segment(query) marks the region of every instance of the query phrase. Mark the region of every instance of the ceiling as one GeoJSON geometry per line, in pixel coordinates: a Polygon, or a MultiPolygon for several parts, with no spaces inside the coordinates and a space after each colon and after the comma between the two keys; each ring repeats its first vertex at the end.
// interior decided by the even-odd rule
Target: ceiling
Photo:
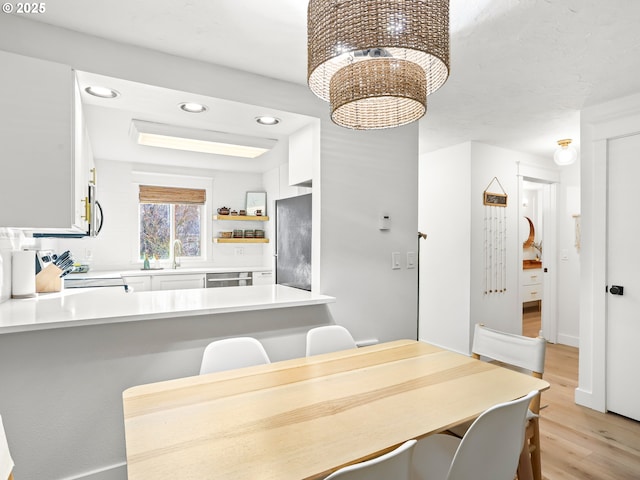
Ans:
{"type": "Polygon", "coordinates": [[[94,154],[97,158],[112,160],[123,160],[149,164],[242,172],[263,172],[276,167],[287,160],[288,139],[291,134],[305,126],[318,121],[312,117],[215,98],[124,80],[86,72],[78,71],[77,78],[80,89],[86,125],[94,154]],[[138,145],[132,127],[132,120],[140,120],[178,127],[175,134],[179,135],[187,128],[196,135],[202,131],[222,132],[249,138],[249,143],[254,138],[264,138],[278,140],[274,148],[256,158],[244,158],[184,151],[138,145]],[[84,89],[90,86],[103,86],[116,90],[120,95],[115,98],[102,98],[90,95],[84,89]],[[179,105],[186,102],[193,102],[206,105],[209,109],[202,113],[188,113],[180,110],[179,105]],[[264,115],[273,116],[281,120],[278,125],[259,125],[254,119],[264,115]]]}
{"type": "MultiPolygon", "coordinates": [[[[628,0],[451,0],[451,74],[444,86],[429,98],[428,112],[420,122],[421,153],[472,140],[551,158],[558,138],[572,138],[579,147],[579,111],[584,107],[638,92],[640,73],[640,2],[628,0]]],[[[29,17],[35,20],[101,37],[302,84],[306,84],[306,0],[221,0],[213,2],[190,0],[112,0],[105,2],[82,0],[57,0],[47,6],[47,14],[29,17]]]]}

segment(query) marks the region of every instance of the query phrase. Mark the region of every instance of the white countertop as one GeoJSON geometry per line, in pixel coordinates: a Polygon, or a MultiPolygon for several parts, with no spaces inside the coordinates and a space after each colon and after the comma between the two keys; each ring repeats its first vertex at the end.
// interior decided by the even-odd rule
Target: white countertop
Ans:
{"type": "Polygon", "coordinates": [[[82,289],[69,289],[56,293],[40,294],[34,298],[10,300],[0,304],[0,334],[57,328],[169,318],[303,306],[323,304],[335,302],[336,298],[280,285],[258,285],[256,286],[230,287],[136,292],[126,293],[123,288],[113,287],[82,289]]]}
{"type": "Polygon", "coordinates": [[[158,269],[153,269],[109,270],[91,270],[86,273],[73,273],[64,278],[79,278],[98,277],[102,278],[107,277],[117,277],[122,276],[127,277],[155,275],[197,274],[200,273],[214,273],[245,272],[272,271],[272,267],[254,266],[243,267],[179,267],[175,269],[169,267],[165,267],[158,269]]]}

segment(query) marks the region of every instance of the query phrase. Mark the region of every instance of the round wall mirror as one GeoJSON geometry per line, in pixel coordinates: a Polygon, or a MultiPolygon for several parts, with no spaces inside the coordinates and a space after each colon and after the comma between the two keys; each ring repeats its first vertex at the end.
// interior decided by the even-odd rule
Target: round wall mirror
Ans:
{"type": "Polygon", "coordinates": [[[523,243],[523,248],[528,248],[532,246],[534,242],[535,236],[535,230],[534,225],[531,219],[530,218],[525,216],[524,218],[527,220],[529,227],[529,234],[527,238],[523,243]]]}

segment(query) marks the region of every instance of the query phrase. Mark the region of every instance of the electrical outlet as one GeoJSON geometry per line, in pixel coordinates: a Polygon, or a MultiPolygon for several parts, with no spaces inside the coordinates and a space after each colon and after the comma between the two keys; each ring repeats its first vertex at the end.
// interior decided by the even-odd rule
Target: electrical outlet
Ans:
{"type": "Polygon", "coordinates": [[[236,256],[240,256],[244,255],[244,251],[243,247],[235,247],[234,249],[234,253],[236,256]]]}
{"type": "Polygon", "coordinates": [[[400,252],[392,252],[392,269],[399,269],[401,268],[400,261],[400,252]]]}

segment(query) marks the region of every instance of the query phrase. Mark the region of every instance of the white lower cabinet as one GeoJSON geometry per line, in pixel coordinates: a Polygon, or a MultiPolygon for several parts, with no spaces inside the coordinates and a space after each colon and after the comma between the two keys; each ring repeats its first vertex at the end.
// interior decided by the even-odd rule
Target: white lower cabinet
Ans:
{"type": "Polygon", "coordinates": [[[274,284],[275,280],[273,271],[253,271],[252,274],[252,285],[263,285],[274,284]]]}
{"type": "Polygon", "coordinates": [[[204,288],[205,284],[205,273],[201,274],[184,274],[162,275],[155,275],[151,277],[151,290],[155,291],[160,290],[168,290],[191,289],[204,288]]]}
{"type": "MultiPolygon", "coordinates": [[[[125,282],[133,292],[189,289],[193,289],[204,288],[206,284],[206,274],[171,274],[122,276],[125,282]]],[[[273,271],[254,271],[252,274],[252,280],[248,284],[259,285],[263,285],[274,284],[275,280],[273,271]]],[[[225,275],[235,278],[245,276],[249,278],[247,273],[230,273],[225,275]]]]}
{"type": "Polygon", "coordinates": [[[143,291],[147,291],[151,290],[151,276],[124,276],[123,279],[130,289],[130,291],[137,292],[143,291]]]}

